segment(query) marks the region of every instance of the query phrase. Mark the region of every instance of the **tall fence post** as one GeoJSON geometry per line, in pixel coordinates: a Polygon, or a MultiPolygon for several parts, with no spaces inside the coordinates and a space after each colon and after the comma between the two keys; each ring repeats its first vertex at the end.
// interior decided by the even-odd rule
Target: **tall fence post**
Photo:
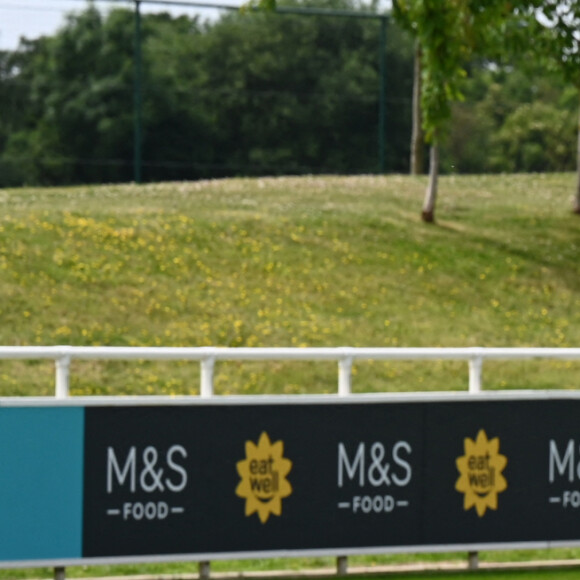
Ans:
{"type": "MultiPolygon", "coordinates": [[[[212,398],[214,395],[214,375],[215,359],[216,358],[209,356],[201,360],[200,393],[200,398],[212,398]]],[[[198,565],[199,577],[200,580],[209,580],[211,573],[211,561],[200,561],[198,565]]]]}
{"type": "Polygon", "coordinates": [[[386,161],[385,157],[386,153],[386,49],[387,27],[387,17],[383,15],[380,19],[379,44],[379,110],[378,133],[378,168],[379,174],[384,174],[386,170],[386,161]]]}
{"type": "MultiPolygon", "coordinates": [[[[353,358],[350,356],[345,356],[339,360],[338,392],[338,395],[342,397],[346,397],[350,395],[352,391],[352,370],[353,358]]],[[[348,572],[348,556],[337,556],[336,561],[336,570],[338,576],[345,576],[348,572]]]]}
{"type": "MultiPolygon", "coordinates": [[[[70,363],[71,359],[69,355],[65,355],[55,359],[55,398],[60,399],[66,399],[69,395],[69,377],[70,363]]],[[[54,580],[65,580],[66,576],[66,571],[65,567],[54,567],[54,580]]]]}
{"type": "Polygon", "coordinates": [[[142,87],[142,36],[141,13],[140,8],[141,4],[141,0],[135,0],[134,13],[134,93],[133,97],[134,105],[134,180],[136,184],[140,184],[142,180],[142,122],[143,118],[142,111],[143,106],[142,87]]]}
{"type": "MultiPolygon", "coordinates": [[[[469,393],[474,394],[480,393],[482,389],[482,374],[483,358],[480,356],[475,356],[469,360],[469,393]]],[[[468,554],[468,570],[476,570],[479,566],[479,553],[476,551],[470,551],[468,554]]]]}

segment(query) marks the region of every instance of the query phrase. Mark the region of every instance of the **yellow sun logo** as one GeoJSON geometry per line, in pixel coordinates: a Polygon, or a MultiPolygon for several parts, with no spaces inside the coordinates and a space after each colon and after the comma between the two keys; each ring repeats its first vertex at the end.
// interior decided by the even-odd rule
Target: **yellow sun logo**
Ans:
{"type": "Polygon", "coordinates": [[[283,457],[283,441],[278,441],[272,444],[267,433],[263,432],[260,437],[257,445],[250,441],[245,442],[246,459],[241,461],[237,462],[237,470],[241,480],[236,489],[236,495],[246,499],[245,508],[245,515],[249,516],[257,512],[261,522],[265,524],[271,514],[280,516],[282,512],[282,499],[288,497],[292,492],[292,487],[286,478],[292,467],[292,462],[283,457]]]}
{"type": "Polygon", "coordinates": [[[482,518],[488,508],[496,510],[498,505],[498,494],[507,488],[507,481],[501,473],[507,464],[507,458],[499,453],[500,438],[488,440],[485,432],[482,428],[478,433],[475,441],[470,438],[464,438],[464,447],[465,455],[457,458],[456,463],[460,476],[455,485],[456,490],[465,494],[464,499],[464,509],[467,510],[475,506],[478,516],[482,518]]]}

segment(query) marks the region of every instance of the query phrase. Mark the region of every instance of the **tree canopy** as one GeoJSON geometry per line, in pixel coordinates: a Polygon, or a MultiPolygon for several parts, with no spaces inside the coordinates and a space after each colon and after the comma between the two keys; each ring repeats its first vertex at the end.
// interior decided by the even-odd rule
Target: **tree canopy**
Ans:
{"type": "MultiPolygon", "coordinates": [[[[440,140],[447,134],[452,102],[463,98],[459,89],[468,64],[476,56],[500,61],[513,59],[520,60],[523,54],[534,62],[539,60],[560,72],[563,77],[580,88],[580,56],[578,28],[580,21],[580,5],[576,0],[449,0],[442,2],[435,0],[393,0],[394,12],[399,22],[412,33],[421,49],[421,95],[423,124],[427,138],[432,144],[429,185],[427,189],[422,216],[425,221],[433,221],[436,196],[440,140]]],[[[533,114],[542,118],[547,127],[555,120],[548,111],[537,107],[533,114]]],[[[580,214],[580,137],[578,143],[578,184],[577,209],[580,214]]],[[[538,157],[538,150],[527,148],[524,161],[526,165],[535,165],[529,158],[538,157]]],[[[528,109],[515,124],[521,128],[522,122],[531,115],[528,109]]],[[[519,150],[507,151],[512,156],[517,155],[519,150]]]]}
{"type": "MultiPolygon", "coordinates": [[[[379,30],[378,21],[345,18],[284,16],[267,11],[224,14],[214,22],[162,14],[143,14],[143,155],[145,180],[193,179],[242,175],[325,173],[370,173],[378,170],[379,30]]],[[[535,171],[573,169],[574,129],[580,68],[575,36],[578,22],[576,2],[479,0],[394,0],[395,21],[389,23],[387,39],[387,143],[385,164],[387,172],[404,172],[408,169],[414,41],[420,38],[423,50],[423,112],[429,139],[441,147],[441,169],[446,172],[535,171]]],[[[71,15],[55,36],[23,41],[17,51],[0,53],[0,185],[47,184],[129,181],[133,179],[134,16],[130,10],[114,9],[105,14],[89,4],[83,12],[71,15]]],[[[361,9],[353,0],[316,0],[316,8],[361,9]]],[[[303,8],[310,3],[291,0],[303,8]]]]}
{"type": "MultiPolygon", "coordinates": [[[[173,18],[166,14],[143,14],[143,156],[145,180],[186,179],[240,175],[311,173],[366,173],[377,171],[377,129],[379,86],[379,25],[371,20],[233,12],[207,24],[187,17],[173,18]]],[[[132,180],[133,151],[133,12],[118,8],[105,15],[90,5],[83,13],[71,15],[57,35],[23,43],[19,49],[0,60],[2,94],[15,111],[14,118],[4,106],[5,126],[0,125],[2,180],[6,183],[67,183],[132,180]]],[[[387,50],[388,78],[387,171],[403,171],[406,164],[411,82],[412,42],[396,27],[390,28],[387,50]]],[[[354,8],[350,0],[328,0],[326,7],[354,8]]]]}

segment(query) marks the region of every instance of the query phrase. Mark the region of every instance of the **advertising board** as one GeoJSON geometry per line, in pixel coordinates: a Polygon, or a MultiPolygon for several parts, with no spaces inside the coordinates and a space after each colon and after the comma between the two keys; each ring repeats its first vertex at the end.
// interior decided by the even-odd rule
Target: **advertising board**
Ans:
{"type": "Polygon", "coordinates": [[[185,401],[141,405],[125,400],[104,404],[88,400],[0,405],[0,566],[59,563],[230,558],[310,554],[343,554],[397,551],[428,551],[495,547],[569,545],[580,542],[580,399],[532,394],[528,397],[423,397],[418,399],[356,398],[269,399],[185,401]]]}

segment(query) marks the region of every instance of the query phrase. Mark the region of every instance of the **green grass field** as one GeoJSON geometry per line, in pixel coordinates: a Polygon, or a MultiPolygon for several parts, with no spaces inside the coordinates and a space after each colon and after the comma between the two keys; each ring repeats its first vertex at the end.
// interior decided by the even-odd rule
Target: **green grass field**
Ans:
{"type": "MultiPolygon", "coordinates": [[[[580,574],[580,568],[576,567],[561,568],[518,570],[481,569],[474,571],[455,569],[448,571],[440,570],[436,571],[371,573],[365,575],[349,574],[349,580],[407,580],[576,580],[580,574]]],[[[182,580],[185,576],[190,578],[196,573],[196,564],[180,565],[179,572],[176,567],[164,567],[162,571],[157,567],[148,567],[147,571],[153,579],[157,575],[164,580],[182,580]]],[[[3,572],[2,578],[18,579],[23,578],[50,579],[54,573],[47,569],[38,571],[15,570],[3,572]],[[29,576],[28,573],[36,573],[36,576],[29,576]]],[[[74,577],[96,577],[103,574],[103,568],[93,568],[80,569],[74,568],[67,569],[67,576],[74,577]]],[[[333,578],[333,576],[323,575],[310,575],[301,573],[300,576],[289,577],[289,580],[297,578],[333,578]]],[[[143,574],[143,567],[124,568],[127,573],[143,574]]],[[[247,575],[251,577],[251,572],[247,575]]]]}
{"type": "Polygon", "coordinates": [[[383,576],[372,576],[378,580],[424,580],[428,579],[437,580],[553,580],[576,580],[580,572],[577,568],[567,570],[552,570],[510,571],[482,570],[475,572],[433,572],[405,574],[400,574],[396,573],[383,576]]]}
{"type": "MultiPolygon", "coordinates": [[[[577,568],[567,570],[550,570],[510,571],[482,570],[475,572],[433,572],[405,574],[401,574],[395,573],[384,576],[372,576],[378,580],[424,580],[428,579],[437,580],[553,580],[576,580],[580,572],[577,568]]],[[[353,580],[357,577],[353,576],[353,580]]]]}
{"type": "MultiPolygon", "coordinates": [[[[397,176],[248,179],[139,186],[130,185],[47,189],[0,190],[0,344],[6,345],[217,346],[580,346],[580,218],[570,211],[576,176],[570,174],[441,178],[437,225],[422,224],[419,217],[426,179],[397,176]]],[[[74,362],[70,387],[74,395],[131,394],[198,394],[199,370],[197,362],[74,362]]],[[[337,363],[276,362],[218,363],[215,380],[216,394],[295,393],[328,393],[337,391],[337,363]]],[[[353,391],[466,390],[467,364],[459,362],[367,362],[356,363],[353,380],[353,391]]],[[[484,365],[485,389],[579,388],[580,362],[547,361],[489,362],[484,365]]],[[[0,396],[53,394],[54,364],[35,361],[0,361],[0,396]]],[[[333,566],[333,559],[215,563],[214,570],[249,570],[333,566]]],[[[71,569],[71,575],[192,571],[192,565],[71,569]]],[[[578,557],[578,551],[564,550],[482,554],[482,560],[578,557]]],[[[465,554],[352,558],[352,565],[463,558],[465,554]]],[[[37,577],[38,571],[0,571],[0,578],[37,577]]]]}

